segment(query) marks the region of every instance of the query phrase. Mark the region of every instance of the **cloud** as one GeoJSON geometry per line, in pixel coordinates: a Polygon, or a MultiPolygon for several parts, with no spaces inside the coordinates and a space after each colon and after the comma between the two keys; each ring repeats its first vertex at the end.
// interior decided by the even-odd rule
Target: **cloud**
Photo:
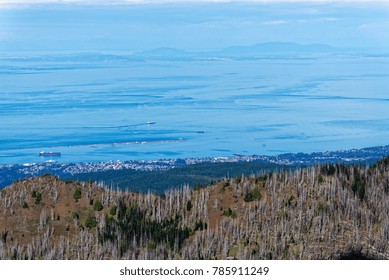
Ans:
{"type": "Polygon", "coordinates": [[[332,17],[329,17],[320,19],[322,21],[326,21],[331,22],[336,21],[340,21],[343,19],[332,17]]]}
{"type": "Polygon", "coordinates": [[[287,24],[290,22],[283,20],[273,20],[275,21],[269,21],[261,23],[264,25],[276,25],[287,24]]]}
{"type": "Polygon", "coordinates": [[[344,19],[333,17],[328,17],[324,18],[320,18],[306,19],[300,19],[296,22],[301,23],[307,23],[324,22],[334,22],[341,21],[344,19]]]}

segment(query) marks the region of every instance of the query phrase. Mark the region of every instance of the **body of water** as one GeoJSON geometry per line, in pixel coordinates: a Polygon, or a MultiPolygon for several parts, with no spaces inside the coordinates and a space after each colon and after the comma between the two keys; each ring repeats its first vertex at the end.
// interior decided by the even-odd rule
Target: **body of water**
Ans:
{"type": "Polygon", "coordinates": [[[8,54],[0,56],[0,164],[7,164],[45,161],[50,158],[39,157],[40,150],[62,152],[62,157],[53,159],[63,162],[95,161],[229,156],[233,154],[276,154],[288,152],[308,152],[357,148],[389,144],[389,57],[384,55],[353,54],[349,55],[326,55],[230,58],[142,59],[129,56],[115,56],[95,54],[61,55],[32,55],[8,54]]]}

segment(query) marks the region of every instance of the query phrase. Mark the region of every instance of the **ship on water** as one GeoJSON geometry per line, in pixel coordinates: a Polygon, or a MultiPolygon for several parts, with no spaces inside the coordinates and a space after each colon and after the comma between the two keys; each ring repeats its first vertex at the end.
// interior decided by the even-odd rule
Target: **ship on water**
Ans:
{"type": "Polygon", "coordinates": [[[61,156],[61,152],[49,152],[41,151],[39,154],[39,156],[46,157],[57,157],[61,156]]]}

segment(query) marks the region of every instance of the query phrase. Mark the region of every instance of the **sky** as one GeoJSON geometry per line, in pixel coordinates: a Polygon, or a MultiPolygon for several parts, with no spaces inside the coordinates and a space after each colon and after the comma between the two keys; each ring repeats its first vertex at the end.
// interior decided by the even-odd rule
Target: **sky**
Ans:
{"type": "Polygon", "coordinates": [[[168,47],[189,50],[211,50],[240,45],[251,45],[263,42],[294,42],[304,44],[318,43],[331,45],[336,47],[389,49],[389,1],[333,1],[321,0],[317,1],[285,0],[278,1],[264,0],[251,1],[205,0],[198,1],[150,0],[115,0],[111,1],[91,0],[0,0],[0,52],[21,51],[132,51],[150,49],[160,47],[168,47]]]}

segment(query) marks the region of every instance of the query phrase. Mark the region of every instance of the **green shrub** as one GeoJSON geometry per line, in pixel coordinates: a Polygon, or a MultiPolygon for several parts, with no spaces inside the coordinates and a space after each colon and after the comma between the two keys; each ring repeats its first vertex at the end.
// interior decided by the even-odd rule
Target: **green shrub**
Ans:
{"type": "Polygon", "coordinates": [[[35,200],[35,204],[38,204],[36,205],[40,204],[40,203],[42,199],[41,193],[36,193],[35,200]]]}
{"type": "Polygon", "coordinates": [[[206,222],[205,224],[204,222],[200,220],[195,223],[194,231],[202,230],[207,229],[208,226],[206,222]]]}
{"type": "Polygon", "coordinates": [[[78,201],[82,196],[81,193],[81,189],[79,188],[77,188],[74,193],[73,195],[73,199],[74,198],[77,203],[78,201]]]}
{"type": "Polygon", "coordinates": [[[71,215],[72,218],[75,219],[79,219],[79,214],[77,212],[73,212],[71,215]]]}
{"type": "Polygon", "coordinates": [[[97,221],[95,217],[90,214],[89,214],[85,221],[85,227],[89,228],[89,229],[97,226],[97,221]]]}
{"type": "Polygon", "coordinates": [[[223,216],[230,217],[234,219],[237,218],[237,213],[229,208],[227,209],[229,210],[225,210],[223,213],[223,216]]]}
{"type": "Polygon", "coordinates": [[[258,187],[255,187],[253,191],[249,192],[245,195],[244,200],[246,202],[250,202],[256,200],[260,200],[261,198],[261,194],[258,187]]]}
{"type": "Polygon", "coordinates": [[[110,215],[115,216],[117,212],[117,207],[118,206],[114,205],[110,208],[110,215]]]}
{"type": "Polygon", "coordinates": [[[104,207],[103,207],[102,203],[98,200],[96,200],[93,205],[94,212],[95,211],[99,211],[103,210],[104,207]]]}

